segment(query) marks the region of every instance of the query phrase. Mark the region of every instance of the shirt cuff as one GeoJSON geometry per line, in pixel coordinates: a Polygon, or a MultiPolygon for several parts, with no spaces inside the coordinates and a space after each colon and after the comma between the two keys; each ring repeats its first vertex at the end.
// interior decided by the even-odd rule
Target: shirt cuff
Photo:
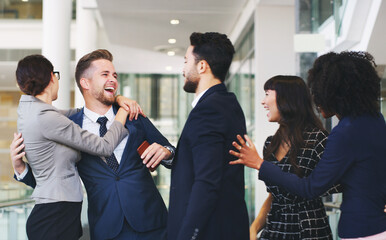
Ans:
{"type": "Polygon", "coordinates": [[[28,173],[29,169],[28,165],[26,163],[25,165],[25,170],[20,174],[18,174],[15,170],[14,172],[16,177],[18,181],[23,180],[27,173],[28,173]]]}

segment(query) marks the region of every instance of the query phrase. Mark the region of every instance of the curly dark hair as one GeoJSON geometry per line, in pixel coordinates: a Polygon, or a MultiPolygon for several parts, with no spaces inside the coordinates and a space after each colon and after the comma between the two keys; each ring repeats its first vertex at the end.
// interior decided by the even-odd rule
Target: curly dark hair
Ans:
{"type": "Polygon", "coordinates": [[[209,65],[214,76],[222,82],[224,81],[227,73],[231,64],[235,51],[233,46],[231,42],[225,34],[221,34],[216,32],[209,32],[203,33],[193,32],[190,37],[190,43],[193,47],[193,53],[196,59],[196,63],[204,59],[209,65]]]}
{"type": "Polygon", "coordinates": [[[21,91],[28,95],[35,96],[43,92],[45,88],[49,85],[51,78],[51,74],[53,71],[53,65],[48,59],[41,55],[31,55],[27,56],[19,61],[17,66],[16,73],[16,79],[19,87],[21,91]]]}
{"type": "Polygon", "coordinates": [[[84,93],[80,84],[80,79],[85,76],[84,75],[87,70],[88,70],[92,63],[93,62],[100,59],[104,59],[112,62],[113,60],[113,56],[108,50],[104,49],[99,49],[94,51],[83,56],[78,62],[76,66],[75,75],[76,82],[78,87],[82,93],[84,93]]]}
{"type": "Polygon", "coordinates": [[[302,78],[295,76],[287,76],[280,75],[270,78],[264,85],[264,90],[274,90],[276,93],[276,102],[278,110],[280,114],[279,127],[272,139],[270,144],[264,152],[264,158],[267,158],[277,151],[283,142],[287,143],[290,147],[288,154],[289,161],[294,168],[296,173],[299,177],[303,177],[304,174],[298,166],[296,160],[299,152],[301,148],[305,147],[304,135],[305,131],[314,129],[315,128],[324,130],[323,126],[320,120],[315,114],[309,90],[302,78]]]}
{"type": "Polygon", "coordinates": [[[347,52],[337,53],[331,52],[317,58],[313,66],[308,73],[308,82],[315,104],[327,113],[336,114],[341,117],[349,116],[354,117],[365,114],[378,115],[379,111],[380,83],[381,79],[377,74],[375,67],[376,67],[373,56],[366,52],[347,52]]]}

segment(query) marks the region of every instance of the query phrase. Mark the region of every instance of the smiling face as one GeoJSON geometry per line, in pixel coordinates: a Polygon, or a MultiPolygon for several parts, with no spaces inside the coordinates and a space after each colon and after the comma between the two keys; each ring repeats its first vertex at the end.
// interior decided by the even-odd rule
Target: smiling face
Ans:
{"type": "Polygon", "coordinates": [[[115,94],[117,90],[118,84],[117,78],[118,76],[113,65],[111,61],[103,59],[100,59],[93,62],[88,70],[89,82],[89,87],[90,95],[97,100],[107,106],[109,106],[113,104],[115,100],[115,94]]]}
{"type": "Polygon", "coordinates": [[[274,90],[269,90],[269,89],[265,91],[265,97],[262,101],[261,103],[268,112],[267,116],[269,122],[278,122],[280,119],[280,115],[279,111],[277,107],[276,96],[276,91],[274,90]]]}
{"type": "Polygon", "coordinates": [[[185,56],[184,60],[185,60],[184,64],[183,75],[185,77],[184,86],[183,88],[186,92],[191,93],[195,93],[199,84],[200,76],[197,70],[197,66],[195,57],[193,54],[193,46],[189,46],[187,50],[185,56]]]}

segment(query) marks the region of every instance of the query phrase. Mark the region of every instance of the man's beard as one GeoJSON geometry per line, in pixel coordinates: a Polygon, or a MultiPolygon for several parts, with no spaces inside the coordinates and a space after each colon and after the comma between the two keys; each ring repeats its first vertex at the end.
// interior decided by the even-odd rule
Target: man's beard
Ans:
{"type": "Polygon", "coordinates": [[[184,73],[185,80],[186,78],[185,83],[183,88],[185,92],[191,93],[195,93],[197,89],[200,79],[199,74],[193,71],[191,71],[186,74],[186,76],[184,73]]]}
{"type": "Polygon", "coordinates": [[[98,101],[107,106],[111,106],[115,101],[115,97],[113,97],[109,98],[104,95],[104,89],[101,90],[101,91],[97,93],[96,98],[98,101]]]}
{"type": "Polygon", "coordinates": [[[198,82],[194,82],[189,80],[188,79],[185,83],[183,88],[185,92],[191,93],[195,93],[198,86],[198,82]]]}

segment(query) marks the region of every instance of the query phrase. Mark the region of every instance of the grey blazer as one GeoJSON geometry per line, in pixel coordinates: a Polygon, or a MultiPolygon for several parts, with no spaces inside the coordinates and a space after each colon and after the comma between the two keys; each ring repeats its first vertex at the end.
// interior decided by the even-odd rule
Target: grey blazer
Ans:
{"type": "Polygon", "coordinates": [[[128,133],[122,124],[116,121],[111,126],[103,138],[84,130],[66,117],[76,112],[72,111],[63,112],[58,110],[54,107],[30,95],[22,95],[18,107],[18,131],[22,133],[24,140],[26,157],[36,180],[36,187],[31,197],[38,203],[46,203],[62,201],[77,202],[82,201],[83,193],[79,175],[75,165],[80,159],[80,151],[95,155],[107,157],[111,155],[115,148],[128,133]]]}

